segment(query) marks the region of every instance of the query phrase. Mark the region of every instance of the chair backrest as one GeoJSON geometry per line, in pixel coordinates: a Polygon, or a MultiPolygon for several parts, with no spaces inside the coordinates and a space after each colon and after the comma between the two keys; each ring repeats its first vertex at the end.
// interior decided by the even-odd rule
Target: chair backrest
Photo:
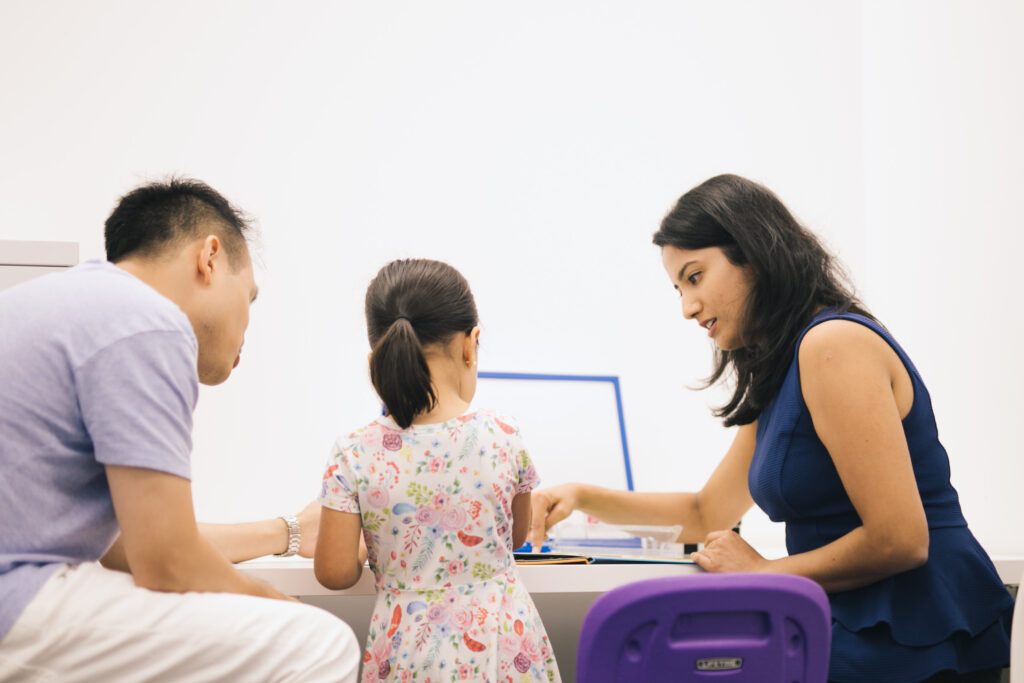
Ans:
{"type": "Polygon", "coordinates": [[[817,583],[802,577],[780,574],[722,574],[691,575],[644,580],[612,589],[593,603],[583,622],[577,656],[577,678],[580,683],[686,681],[718,681],[762,683],[824,683],[827,679],[831,638],[831,613],[826,594],[817,583]]]}
{"type": "Polygon", "coordinates": [[[1018,584],[1017,596],[1012,619],[1010,655],[1010,683],[1024,683],[1024,607],[1021,603],[1024,598],[1024,575],[1018,584]]]}

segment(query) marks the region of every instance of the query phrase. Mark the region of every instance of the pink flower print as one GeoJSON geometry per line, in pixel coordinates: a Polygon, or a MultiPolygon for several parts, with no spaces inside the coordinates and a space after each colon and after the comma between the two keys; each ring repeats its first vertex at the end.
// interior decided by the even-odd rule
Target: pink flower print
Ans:
{"type": "Polygon", "coordinates": [[[533,484],[539,481],[539,476],[532,462],[526,469],[520,481],[520,485],[529,484],[533,484]]]}
{"type": "Polygon", "coordinates": [[[471,674],[471,670],[468,664],[462,664],[459,668],[459,672],[460,680],[467,680],[471,674]]]}
{"type": "Polygon", "coordinates": [[[385,449],[392,451],[397,451],[401,449],[402,445],[402,439],[401,435],[395,432],[386,432],[382,438],[382,444],[385,449]]]}
{"type": "Polygon", "coordinates": [[[431,525],[437,523],[440,518],[440,513],[436,510],[430,507],[422,506],[417,511],[415,517],[420,524],[431,525]]]}
{"type": "Polygon", "coordinates": [[[375,683],[379,680],[378,677],[378,671],[375,667],[367,666],[363,669],[362,682],[365,683],[375,683]]]}
{"type": "Polygon", "coordinates": [[[540,656],[543,661],[547,661],[551,658],[552,654],[551,649],[545,645],[540,647],[540,656]]]}
{"type": "Polygon", "coordinates": [[[439,457],[433,457],[430,462],[430,472],[435,473],[441,472],[444,468],[445,463],[443,458],[439,457]]]}
{"type": "Polygon", "coordinates": [[[524,653],[520,653],[515,656],[513,663],[516,669],[520,673],[525,673],[529,670],[531,666],[529,658],[524,653]]]}
{"type": "Polygon", "coordinates": [[[451,612],[451,622],[458,632],[464,632],[472,625],[474,620],[472,612],[468,609],[463,607],[458,607],[451,612]]]}
{"type": "Polygon", "coordinates": [[[449,531],[457,531],[461,529],[466,525],[467,519],[467,514],[463,508],[459,507],[447,509],[441,516],[440,523],[443,528],[449,531]]]}
{"type": "Polygon", "coordinates": [[[367,502],[370,507],[377,509],[381,509],[385,507],[389,500],[389,496],[388,492],[385,488],[378,486],[372,486],[367,491],[367,502]]]}
{"type": "Polygon", "coordinates": [[[439,604],[429,606],[426,614],[428,622],[435,624],[444,624],[448,622],[450,615],[446,607],[439,604]]]}
{"type": "Polygon", "coordinates": [[[510,657],[516,655],[520,649],[520,637],[513,633],[504,633],[499,638],[499,648],[502,653],[510,657]]]}
{"type": "Polygon", "coordinates": [[[454,560],[449,562],[447,566],[447,570],[450,575],[456,575],[462,572],[463,568],[462,562],[458,560],[454,560]]]}
{"type": "Polygon", "coordinates": [[[439,492],[433,498],[433,503],[435,508],[440,509],[446,508],[451,497],[447,494],[439,492]]]}
{"type": "Polygon", "coordinates": [[[525,633],[522,639],[521,648],[522,653],[526,655],[532,662],[540,663],[543,659],[541,655],[541,651],[533,633],[525,633]]]}
{"type": "Polygon", "coordinates": [[[372,646],[373,658],[378,661],[386,660],[390,652],[390,642],[387,638],[381,637],[375,640],[372,646]]]}

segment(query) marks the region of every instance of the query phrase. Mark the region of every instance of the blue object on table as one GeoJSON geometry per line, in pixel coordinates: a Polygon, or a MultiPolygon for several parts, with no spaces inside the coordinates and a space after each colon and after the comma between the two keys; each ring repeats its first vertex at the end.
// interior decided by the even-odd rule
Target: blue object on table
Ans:
{"type": "MultiPolygon", "coordinates": [[[[528,541],[518,548],[514,549],[514,553],[534,553],[532,544],[528,541]]],[[[546,541],[537,552],[543,553],[547,553],[551,552],[551,547],[546,541]]],[[[551,539],[548,539],[549,542],[551,539]]]]}

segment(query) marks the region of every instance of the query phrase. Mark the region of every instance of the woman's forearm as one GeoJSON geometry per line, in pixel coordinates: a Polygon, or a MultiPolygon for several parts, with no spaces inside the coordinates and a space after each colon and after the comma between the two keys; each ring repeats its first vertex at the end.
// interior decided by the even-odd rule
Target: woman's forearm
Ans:
{"type": "Polygon", "coordinates": [[[697,494],[685,492],[640,492],[616,490],[590,485],[581,484],[576,507],[591,516],[609,524],[629,524],[663,526],[682,525],[683,529],[680,542],[702,542],[707,532],[700,518],[697,502],[697,494]]]}
{"type": "Polygon", "coordinates": [[[802,575],[816,581],[829,593],[839,592],[858,588],[922,565],[927,561],[927,542],[922,549],[921,543],[903,540],[883,541],[872,537],[863,525],[819,549],[768,561],[764,570],[776,573],[788,573],[802,575]]]}

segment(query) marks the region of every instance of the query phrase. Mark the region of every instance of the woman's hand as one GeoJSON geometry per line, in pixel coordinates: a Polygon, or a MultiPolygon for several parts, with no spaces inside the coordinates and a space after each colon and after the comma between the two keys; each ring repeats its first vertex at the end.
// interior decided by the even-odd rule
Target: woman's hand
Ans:
{"type": "Polygon", "coordinates": [[[301,536],[300,546],[298,552],[299,556],[307,558],[313,558],[316,546],[320,523],[320,512],[321,506],[315,499],[299,512],[295,515],[299,524],[301,536]]]}
{"type": "Polygon", "coordinates": [[[702,568],[710,572],[761,572],[766,568],[768,561],[758,553],[734,531],[715,531],[708,534],[705,540],[703,549],[691,554],[691,559],[702,568]]]}
{"type": "Polygon", "coordinates": [[[532,512],[531,523],[527,539],[532,544],[534,551],[539,551],[546,538],[548,530],[554,525],[567,517],[577,507],[579,500],[580,488],[579,484],[570,483],[533,491],[531,504],[532,512]]]}

